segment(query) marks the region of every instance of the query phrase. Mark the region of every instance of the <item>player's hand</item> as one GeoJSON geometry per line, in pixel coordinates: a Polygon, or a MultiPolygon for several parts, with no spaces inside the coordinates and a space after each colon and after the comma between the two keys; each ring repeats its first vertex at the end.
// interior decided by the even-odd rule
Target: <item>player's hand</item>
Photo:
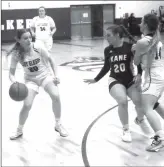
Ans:
{"type": "Polygon", "coordinates": [[[136,44],[133,44],[131,50],[133,52],[137,51],[136,50],[136,44]]]}
{"type": "Polygon", "coordinates": [[[140,86],[142,83],[142,76],[139,74],[137,74],[134,78],[135,84],[136,86],[140,86]]]}
{"type": "Polygon", "coordinates": [[[93,79],[84,79],[84,82],[89,84],[93,84],[97,82],[93,79]]]}
{"type": "Polygon", "coordinates": [[[52,36],[53,36],[53,33],[51,31],[49,35],[52,36]]]}
{"type": "Polygon", "coordinates": [[[61,84],[60,83],[60,79],[56,77],[54,77],[54,81],[55,85],[61,84]]]}
{"type": "Polygon", "coordinates": [[[12,85],[13,84],[19,83],[16,81],[12,81],[12,85]]]}

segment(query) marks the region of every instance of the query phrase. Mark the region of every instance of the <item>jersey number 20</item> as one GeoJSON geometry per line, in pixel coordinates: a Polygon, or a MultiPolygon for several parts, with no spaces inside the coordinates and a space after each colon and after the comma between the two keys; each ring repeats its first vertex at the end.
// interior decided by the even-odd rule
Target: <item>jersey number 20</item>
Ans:
{"type": "Polygon", "coordinates": [[[27,68],[31,71],[29,72],[34,72],[38,71],[38,67],[36,66],[32,67],[27,68]]]}
{"type": "Polygon", "coordinates": [[[124,72],[125,70],[125,64],[123,63],[119,64],[121,65],[115,64],[114,67],[114,71],[115,73],[124,72]]]}

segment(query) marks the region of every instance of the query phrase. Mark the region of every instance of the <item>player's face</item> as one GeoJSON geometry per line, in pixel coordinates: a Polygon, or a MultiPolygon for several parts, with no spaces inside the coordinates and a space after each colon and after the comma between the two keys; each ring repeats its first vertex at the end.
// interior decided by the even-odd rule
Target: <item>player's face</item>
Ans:
{"type": "Polygon", "coordinates": [[[20,45],[26,50],[30,48],[31,47],[32,37],[30,33],[28,32],[27,32],[23,34],[22,35],[19,41],[20,45]]]}
{"type": "Polygon", "coordinates": [[[45,9],[44,8],[40,8],[39,11],[39,15],[40,17],[44,17],[46,12],[45,13],[45,9]]]}
{"type": "Polygon", "coordinates": [[[109,44],[112,44],[116,42],[116,35],[112,33],[112,31],[111,30],[107,30],[106,34],[106,38],[109,44]]]}

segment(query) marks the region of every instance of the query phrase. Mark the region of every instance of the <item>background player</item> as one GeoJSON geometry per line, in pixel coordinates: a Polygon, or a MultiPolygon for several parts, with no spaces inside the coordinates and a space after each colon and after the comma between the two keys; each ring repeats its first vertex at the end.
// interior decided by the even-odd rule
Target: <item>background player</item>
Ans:
{"type": "Polygon", "coordinates": [[[109,46],[105,48],[104,52],[105,60],[104,65],[99,74],[93,79],[88,79],[84,80],[84,82],[89,83],[95,83],[97,82],[106,75],[109,70],[111,70],[110,76],[109,79],[109,91],[112,97],[117,101],[118,105],[118,111],[119,117],[123,126],[123,133],[122,140],[126,142],[131,142],[132,139],[131,136],[129,128],[128,105],[127,95],[130,97],[135,105],[137,113],[137,119],[138,125],[141,125],[141,127],[144,131],[145,132],[149,133],[149,128],[144,118],[144,114],[140,110],[140,104],[141,106],[139,87],[138,87],[141,81],[141,76],[139,73],[135,78],[134,76],[133,55],[131,51],[131,49],[132,45],[126,42],[124,42],[124,37],[123,39],[124,32],[123,28],[120,26],[115,25],[110,27],[107,30],[107,40],[109,44],[109,46]]]}
{"type": "Polygon", "coordinates": [[[134,63],[137,65],[141,63],[142,65],[142,69],[144,70],[145,74],[145,80],[143,88],[145,90],[142,94],[142,107],[149,122],[151,126],[155,132],[155,136],[152,138],[154,139],[151,145],[146,148],[147,151],[156,151],[163,147],[164,147],[164,131],[162,130],[162,126],[160,121],[156,114],[153,110],[154,105],[162,94],[164,90],[164,72],[163,74],[164,66],[164,55],[161,54],[161,43],[159,37],[158,26],[159,28],[159,22],[157,16],[153,14],[146,14],[142,19],[141,25],[140,26],[142,34],[143,32],[144,37],[140,40],[138,41],[136,45],[133,46],[133,50],[135,51],[134,63]]]}
{"type": "Polygon", "coordinates": [[[17,30],[17,41],[14,48],[12,50],[12,55],[10,68],[9,77],[12,83],[16,82],[15,78],[15,74],[16,68],[18,61],[23,66],[25,74],[24,75],[26,85],[28,88],[29,92],[27,97],[24,101],[24,103],[19,116],[19,126],[18,126],[16,134],[11,137],[12,140],[16,139],[23,135],[23,127],[28,117],[29,112],[32,106],[35,97],[38,93],[40,85],[41,86],[43,87],[45,91],[49,94],[52,100],[52,104],[53,112],[55,116],[56,120],[55,130],[60,133],[61,136],[65,137],[68,135],[66,131],[61,124],[60,120],[61,116],[61,106],[59,94],[57,84],[58,83],[56,77],[53,58],[49,57],[49,56],[48,52],[41,47],[36,46],[31,43],[32,39],[32,37],[30,31],[29,31],[25,29],[21,30],[17,30]],[[53,73],[53,75],[50,71],[49,66],[47,66],[48,62],[50,63],[53,73]]]}
{"type": "Polygon", "coordinates": [[[34,17],[32,22],[31,27],[32,34],[35,38],[36,45],[37,44],[41,46],[43,46],[49,51],[51,50],[53,43],[53,38],[52,38],[54,34],[56,31],[56,26],[54,21],[51,17],[46,15],[46,9],[44,7],[40,7],[38,10],[39,14],[39,16],[34,17]]]}

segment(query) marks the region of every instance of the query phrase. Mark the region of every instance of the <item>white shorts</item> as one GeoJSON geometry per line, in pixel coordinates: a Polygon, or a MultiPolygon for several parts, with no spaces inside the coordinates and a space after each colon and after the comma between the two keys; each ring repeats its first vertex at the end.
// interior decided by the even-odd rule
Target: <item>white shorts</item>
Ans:
{"type": "Polygon", "coordinates": [[[160,82],[162,83],[145,83],[142,88],[143,91],[142,94],[147,94],[156,96],[158,98],[161,96],[164,91],[164,82],[160,82]]]}
{"type": "Polygon", "coordinates": [[[145,79],[145,82],[142,87],[143,93],[141,94],[147,94],[156,96],[158,98],[161,96],[164,90],[164,80],[163,69],[161,68],[154,68],[156,69],[151,69],[151,73],[150,75],[145,75],[147,76],[146,78],[148,79],[145,79]],[[151,75],[151,78],[150,76],[151,75]]]}
{"type": "Polygon", "coordinates": [[[45,88],[45,86],[51,82],[53,82],[53,76],[49,74],[50,75],[48,75],[45,77],[41,79],[31,79],[25,80],[25,83],[28,88],[33,90],[38,93],[39,92],[39,88],[40,86],[44,88],[45,88]]]}
{"type": "Polygon", "coordinates": [[[50,38],[47,40],[41,40],[37,39],[35,40],[35,44],[45,48],[50,52],[52,48],[53,44],[53,40],[54,39],[50,38]]]}

